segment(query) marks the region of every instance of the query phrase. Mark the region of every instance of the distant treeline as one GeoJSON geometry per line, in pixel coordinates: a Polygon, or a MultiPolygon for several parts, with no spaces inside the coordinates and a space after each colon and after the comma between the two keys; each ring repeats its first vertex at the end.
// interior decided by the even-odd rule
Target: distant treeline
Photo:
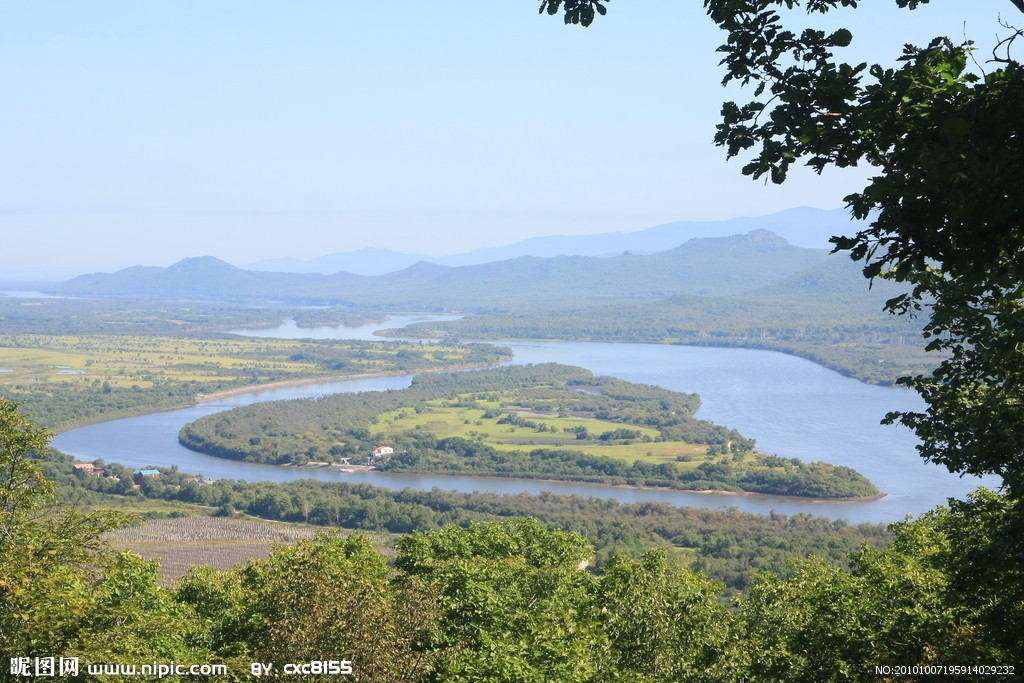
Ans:
{"type": "Polygon", "coordinates": [[[249,304],[116,298],[62,298],[32,299],[0,296],[0,321],[5,334],[121,334],[163,336],[184,336],[243,328],[274,327],[286,319],[294,319],[299,327],[323,325],[357,325],[388,320],[385,313],[343,305],[335,305],[312,308],[293,305],[285,306],[268,303],[260,307],[249,304]]]}
{"type": "Polygon", "coordinates": [[[760,455],[753,465],[747,462],[734,463],[727,457],[701,463],[694,469],[684,470],[674,463],[627,462],[620,459],[561,448],[540,448],[524,453],[511,454],[474,441],[455,437],[439,439],[428,436],[412,436],[402,447],[402,452],[378,466],[382,471],[405,472],[422,472],[567,480],[616,485],[651,486],[687,490],[711,490],[825,498],[869,497],[879,493],[868,480],[851,468],[819,462],[806,463],[796,460],[760,455]]]}

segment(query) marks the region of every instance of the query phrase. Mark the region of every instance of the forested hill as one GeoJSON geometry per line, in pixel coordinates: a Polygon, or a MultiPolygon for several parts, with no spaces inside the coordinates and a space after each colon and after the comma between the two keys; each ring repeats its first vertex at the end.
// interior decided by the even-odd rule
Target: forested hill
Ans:
{"type": "Polygon", "coordinates": [[[222,299],[283,299],[346,303],[397,310],[503,310],[530,305],[648,300],[679,294],[731,294],[762,287],[822,261],[828,251],[795,247],[768,230],[757,230],[732,237],[694,239],[667,251],[648,255],[621,254],[613,257],[560,256],[553,258],[525,257],[473,266],[451,267],[422,263],[389,275],[366,277],[343,273],[326,276],[245,271],[211,257],[188,259],[167,268],[129,268],[115,273],[81,276],[53,288],[62,294],[222,299]]]}

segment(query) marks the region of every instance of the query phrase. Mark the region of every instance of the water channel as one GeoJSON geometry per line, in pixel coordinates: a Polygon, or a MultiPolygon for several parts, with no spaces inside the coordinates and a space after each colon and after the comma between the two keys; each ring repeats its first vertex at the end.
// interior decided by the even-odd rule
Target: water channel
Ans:
{"type": "MultiPolygon", "coordinates": [[[[799,358],[776,352],[744,349],[577,342],[511,342],[516,363],[556,362],[581,366],[599,374],[701,394],[703,403],[697,416],[731,427],[756,440],[759,451],[811,461],[817,460],[850,466],[867,476],[886,496],[876,501],[831,503],[779,496],[707,494],[574,483],[480,477],[331,472],[260,465],[207,456],[181,447],[176,436],[182,425],[205,415],[256,402],[339,393],[401,388],[408,385],[412,375],[358,379],[281,388],[257,390],[184,409],[107,422],[71,430],[57,436],[53,446],[82,460],[102,459],[133,467],[177,465],[181,471],[200,473],[208,477],[260,481],[284,481],[304,478],[362,482],[393,489],[435,487],[466,492],[537,493],[542,491],[614,498],[624,502],[655,500],[681,505],[715,508],[731,506],[749,512],[809,513],[861,522],[887,522],[926,511],[954,496],[960,498],[978,485],[998,486],[998,479],[959,478],[940,467],[924,463],[914,450],[915,438],[905,428],[880,426],[879,421],[888,410],[916,410],[921,404],[917,396],[907,390],[866,385],[799,358]]],[[[389,322],[353,327],[298,328],[287,322],[272,330],[237,330],[241,333],[259,336],[374,339],[371,333],[425,319],[411,316],[393,316],[389,322]]]]}

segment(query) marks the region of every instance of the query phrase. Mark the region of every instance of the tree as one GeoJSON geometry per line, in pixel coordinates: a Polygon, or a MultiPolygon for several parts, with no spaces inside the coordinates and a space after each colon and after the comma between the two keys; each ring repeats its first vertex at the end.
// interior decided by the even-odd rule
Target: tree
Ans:
{"type": "Polygon", "coordinates": [[[593,597],[593,577],[582,568],[593,552],[587,540],[569,532],[546,530],[534,519],[518,519],[507,522],[460,527],[450,526],[439,531],[414,533],[398,541],[396,567],[402,572],[429,585],[436,593],[444,614],[435,647],[444,651],[437,680],[507,683],[542,681],[581,682],[595,680],[603,669],[602,644],[593,597]]]}
{"type": "MultiPolygon", "coordinates": [[[[434,654],[421,647],[435,627],[437,615],[433,602],[419,583],[406,577],[393,577],[386,560],[365,537],[356,534],[345,539],[330,532],[295,544],[276,548],[266,560],[251,560],[246,566],[225,572],[198,567],[177,589],[178,600],[192,608],[203,623],[209,624],[209,648],[233,663],[232,670],[248,671],[248,661],[272,662],[279,673],[285,664],[298,662],[349,661],[352,670],[345,680],[404,683],[420,680],[429,672],[434,654]]],[[[324,670],[286,676],[288,680],[305,681],[337,680],[339,673],[324,670]]]]}
{"type": "Polygon", "coordinates": [[[875,666],[929,666],[954,661],[977,663],[1012,660],[1020,650],[1024,610],[1020,562],[1007,555],[1007,536],[1021,538],[1012,528],[1020,525],[1019,511],[1006,498],[982,489],[967,501],[954,501],[914,520],[893,525],[897,540],[886,549],[867,548],[851,556],[851,572],[828,566],[818,558],[796,561],[792,576],[761,574],[741,606],[742,640],[751,654],[743,673],[748,681],[878,681],[875,666]]]}
{"type": "Polygon", "coordinates": [[[55,484],[44,477],[38,460],[47,449],[51,434],[28,421],[19,411],[19,403],[0,398],[0,661],[5,668],[10,657],[25,658],[86,656],[85,662],[172,658],[187,651],[182,635],[189,627],[177,619],[178,613],[167,594],[155,585],[156,565],[128,552],[116,553],[100,539],[101,532],[124,525],[132,518],[114,511],[84,513],[55,504],[55,484]]]}
{"type": "Polygon", "coordinates": [[[735,680],[736,652],[731,634],[736,632],[731,614],[720,598],[721,585],[692,570],[671,566],[663,549],[649,550],[638,561],[621,555],[614,555],[603,569],[598,588],[602,627],[609,640],[610,658],[607,680],[652,683],[658,682],[735,680]]]}
{"type": "MultiPolygon", "coordinates": [[[[837,8],[857,8],[857,0],[704,0],[707,13],[728,35],[721,47],[724,81],[753,86],[755,99],[745,104],[725,103],[715,139],[731,156],[750,156],[742,173],[782,184],[793,164],[801,162],[815,170],[868,164],[878,171],[865,188],[844,198],[854,217],[871,221],[855,235],[832,238],[836,248],[863,262],[867,278],[885,277],[907,284],[910,291],[886,303],[892,313],[923,316],[928,348],[947,355],[933,373],[899,380],[917,390],[925,400],[926,411],[893,412],[885,420],[907,424],[922,439],[921,456],[959,473],[1000,475],[1012,497],[1024,496],[1024,322],[1024,158],[1024,68],[1011,52],[1022,31],[1004,23],[1007,34],[994,48],[986,66],[979,65],[973,44],[937,37],[924,47],[906,46],[893,66],[844,63],[834,55],[854,40],[850,30],[791,29],[795,10],[821,14],[837,8]]],[[[564,10],[566,22],[587,25],[603,10],[595,0],[543,0],[540,9],[555,14],[564,10]]],[[[913,9],[928,0],[896,0],[898,6],[913,9]]],[[[1013,7],[1024,13],[1024,0],[1011,0],[1013,7]]]]}

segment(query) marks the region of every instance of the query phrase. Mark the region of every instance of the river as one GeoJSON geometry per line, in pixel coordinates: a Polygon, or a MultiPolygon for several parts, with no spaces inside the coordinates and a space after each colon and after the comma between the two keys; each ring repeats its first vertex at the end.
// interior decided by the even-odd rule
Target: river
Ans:
{"type": "MultiPolygon", "coordinates": [[[[977,485],[998,486],[998,479],[959,478],[940,467],[924,463],[915,451],[915,437],[905,428],[880,426],[879,421],[888,410],[913,410],[921,407],[920,399],[908,390],[866,385],[799,358],[776,352],[744,349],[579,342],[510,343],[517,363],[557,362],[585,367],[596,373],[702,395],[702,406],[697,416],[734,428],[757,441],[758,450],[783,456],[847,465],[861,472],[887,495],[876,501],[835,503],[774,496],[709,494],[603,486],[590,484],[476,477],[327,472],[260,465],[222,459],[190,451],[176,441],[182,425],[205,415],[254,402],[408,386],[412,375],[359,379],[253,391],[183,409],[102,423],[64,432],[55,438],[53,446],[82,460],[103,459],[133,467],[177,465],[182,471],[203,473],[207,477],[262,481],[284,481],[302,478],[362,482],[393,489],[438,487],[466,492],[537,493],[542,491],[614,498],[624,502],[659,500],[681,505],[716,508],[730,505],[746,512],[810,513],[860,522],[889,522],[930,509],[952,497],[961,498],[977,485]]],[[[393,315],[390,322],[352,327],[297,328],[290,322],[271,330],[240,330],[236,332],[261,336],[369,339],[376,330],[398,327],[425,318],[393,315]]]]}

